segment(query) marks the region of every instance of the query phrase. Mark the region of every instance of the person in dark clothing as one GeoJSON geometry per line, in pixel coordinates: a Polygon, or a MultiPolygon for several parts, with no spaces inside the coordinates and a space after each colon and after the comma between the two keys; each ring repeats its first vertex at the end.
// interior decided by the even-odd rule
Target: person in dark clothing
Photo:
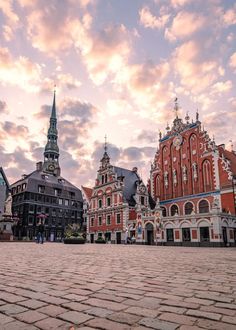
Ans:
{"type": "Polygon", "coordinates": [[[42,222],[40,220],[38,227],[37,242],[38,243],[39,243],[43,244],[44,240],[44,226],[42,222]]]}

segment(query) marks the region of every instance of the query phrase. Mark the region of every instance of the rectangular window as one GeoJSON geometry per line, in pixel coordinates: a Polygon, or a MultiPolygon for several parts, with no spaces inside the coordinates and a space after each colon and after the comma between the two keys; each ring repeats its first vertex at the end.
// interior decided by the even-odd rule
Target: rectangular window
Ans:
{"type": "Polygon", "coordinates": [[[91,218],[90,225],[92,228],[94,225],[94,218],[91,218]]]}
{"type": "Polygon", "coordinates": [[[60,198],[59,198],[58,202],[59,200],[59,205],[63,205],[63,200],[64,199],[60,198]]]}
{"type": "Polygon", "coordinates": [[[40,193],[44,193],[45,191],[45,186],[39,185],[38,188],[38,192],[40,193]]]}
{"type": "Polygon", "coordinates": [[[29,213],[34,213],[34,205],[29,205],[29,213]]]}
{"type": "Polygon", "coordinates": [[[107,206],[110,206],[111,204],[111,198],[109,197],[107,197],[107,206]]]}
{"type": "Polygon", "coordinates": [[[69,200],[67,199],[65,199],[65,206],[69,206],[69,200]]]}
{"type": "Polygon", "coordinates": [[[98,225],[101,226],[102,224],[102,217],[100,215],[98,218],[98,225]]]}
{"type": "Polygon", "coordinates": [[[111,223],[111,216],[109,215],[107,215],[106,220],[107,225],[110,225],[111,223]]]}
{"type": "Polygon", "coordinates": [[[119,224],[121,223],[121,215],[120,214],[116,214],[116,223],[119,224]]]}
{"type": "Polygon", "coordinates": [[[144,205],[145,203],[145,201],[144,196],[141,196],[141,205],[144,205]]]}
{"type": "Polygon", "coordinates": [[[101,208],[102,208],[102,202],[101,198],[98,202],[98,207],[101,208]]]}
{"type": "Polygon", "coordinates": [[[34,218],[31,216],[29,216],[28,221],[28,225],[33,225],[34,218]]]}

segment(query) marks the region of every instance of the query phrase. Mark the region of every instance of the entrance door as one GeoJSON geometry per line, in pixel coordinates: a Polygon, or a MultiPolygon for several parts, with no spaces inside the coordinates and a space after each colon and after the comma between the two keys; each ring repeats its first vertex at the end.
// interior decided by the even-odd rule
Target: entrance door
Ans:
{"type": "Polygon", "coordinates": [[[154,236],[153,225],[150,223],[148,223],[146,227],[147,243],[149,245],[155,244],[154,243],[154,236]]]}
{"type": "Polygon", "coordinates": [[[94,234],[90,234],[90,242],[93,243],[94,243],[94,234]]]}
{"type": "Polygon", "coordinates": [[[222,227],[223,241],[226,246],[228,241],[227,236],[227,231],[226,227],[222,227]]]}
{"type": "Polygon", "coordinates": [[[210,238],[209,233],[209,227],[200,227],[200,241],[203,242],[209,242],[210,238]]]}
{"type": "Polygon", "coordinates": [[[121,244],[121,232],[117,232],[116,235],[116,242],[117,244],[121,244]]]}

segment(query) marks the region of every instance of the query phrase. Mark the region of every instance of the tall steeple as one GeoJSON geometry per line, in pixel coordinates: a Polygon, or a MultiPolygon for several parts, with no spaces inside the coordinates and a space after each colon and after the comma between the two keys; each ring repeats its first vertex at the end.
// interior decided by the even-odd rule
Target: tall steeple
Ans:
{"type": "Polygon", "coordinates": [[[44,156],[44,161],[43,170],[50,173],[55,175],[58,176],[60,175],[59,156],[59,148],[57,144],[58,133],[57,128],[56,107],[56,92],[54,89],[54,92],[53,103],[51,112],[50,123],[47,136],[47,143],[45,147],[44,156]]]}
{"type": "Polygon", "coordinates": [[[108,156],[107,149],[107,136],[105,135],[104,151],[104,152],[103,156],[101,160],[101,164],[102,168],[106,168],[107,166],[108,164],[109,166],[110,161],[110,157],[108,156]]]}

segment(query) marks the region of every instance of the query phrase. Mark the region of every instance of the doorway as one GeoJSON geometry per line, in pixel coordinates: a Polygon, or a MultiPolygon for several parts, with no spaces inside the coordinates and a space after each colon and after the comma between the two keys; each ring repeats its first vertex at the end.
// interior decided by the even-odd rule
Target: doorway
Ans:
{"type": "Polygon", "coordinates": [[[226,227],[222,227],[222,232],[224,245],[226,246],[228,242],[227,235],[227,228],[226,227]]]}
{"type": "Polygon", "coordinates": [[[90,242],[93,243],[94,243],[94,234],[90,234],[90,242]]]}
{"type": "Polygon", "coordinates": [[[208,242],[210,241],[209,228],[210,227],[200,227],[200,242],[208,242]]]}
{"type": "Polygon", "coordinates": [[[154,243],[154,232],[153,225],[150,223],[149,222],[146,226],[146,243],[149,245],[153,245],[154,243]]]}
{"type": "Polygon", "coordinates": [[[117,244],[121,244],[121,232],[116,232],[116,242],[117,244]]]}

